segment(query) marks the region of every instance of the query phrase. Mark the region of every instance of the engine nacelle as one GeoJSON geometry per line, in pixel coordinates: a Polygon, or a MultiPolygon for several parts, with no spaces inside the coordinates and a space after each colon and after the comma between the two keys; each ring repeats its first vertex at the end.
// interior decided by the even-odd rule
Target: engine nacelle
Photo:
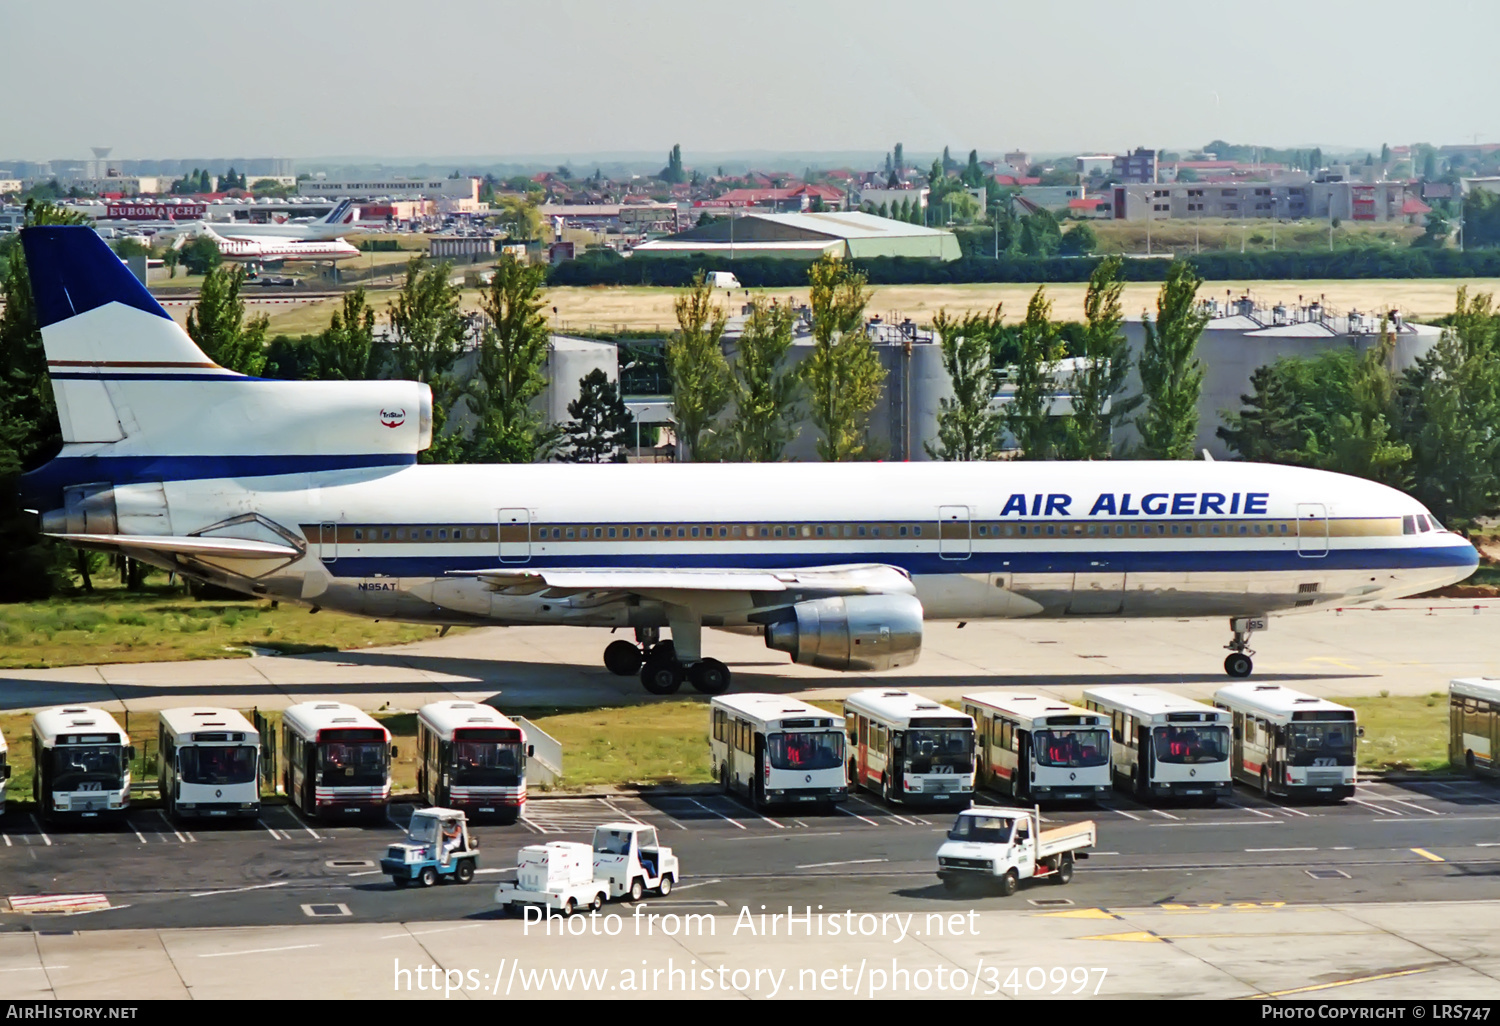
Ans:
{"type": "Polygon", "coordinates": [[[834,670],[881,671],[914,664],[920,654],[923,632],[923,609],[916,596],[901,594],[878,594],[826,598],[796,603],[792,608],[793,618],[766,626],[766,646],[791,654],[795,662],[834,670]]]}

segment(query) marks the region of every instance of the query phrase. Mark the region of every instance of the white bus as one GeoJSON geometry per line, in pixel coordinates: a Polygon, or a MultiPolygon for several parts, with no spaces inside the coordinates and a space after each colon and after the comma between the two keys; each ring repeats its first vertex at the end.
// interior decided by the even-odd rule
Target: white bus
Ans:
{"type": "Polygon", "coordinates": [[[1242,683],[1223,687],[1214,695],[1214,704],[1232,715],[1231,769],[1234,779],[1259,788],[1265,795],[1301,796],[1341,800],[1355,793],[1356,740],[1360,732],[1353,709],[1279,685],[1242,683]]]}
{"type": "Polygon", "coordinates": [[[376,818],[384,814],[391,795],[391,760],[397,755],[388,730],[364,712],[348,704],[333,702],[317,702],[292,705],[283,712],[282,727],[284,769],[283,785],[290,802],[308,813],[322,816],[367,814],[376,818]]]}
{"type": "Polygon", "coordinates": [[[188,707],[163,710],[159,715],[159,791],[168,814],[174,817],[255,818],[260,813],[259,773],[259,736],[253,724],[236,710],[209,707],[188,707]]]}
{"type": "Polygon", "coordinates": [[[1111,763],[1115,785],[1132,790],[1139,798],[1176,796],[1197,797],[1212,805],[1219,796],[1231,794],[1229,713],[1164,691],[1135,686],[1107,686],[1083,691],[1085,708],[1111,717],[1111,763]]]}
{"type": "Polygon", "coordinates": [[[1096,800],[1111,789],[1109,716],[1081,709],[1056,699],[1032,693],[991,691],[965,695],[961,698],[963,710],[975,719],[980,740],[979,782],[994,790],[1031,801],[1096,800]]]}
{"type": "Polygon", "coordinates": [[[126,733],[108,713],[93,707],[71,706],[44,710],[34,716],[32,733],[34,765],[33,796],[44,816],[75,815],[94,818],[105,812],[122,812],[129,806],[131,777],[130,764],[136,754],[126,733]]]}
{"type": "Polygon", "coordinates": [[[1454,679],[1450,683],[1450,762],[1472,774],[1495,775],[1500,772],[1500,679],[1483,678],[1454,679]]]}
{"type": "Polygon", "coordinates": [[[527,796],[526,761],[531,752],[523,731],[516,723],[486,704],[454,700],[428,704],[419,709],[417,731],[418,791],[429,805],[463,810],[472,817],[478,814],[493,816],[505,823],[514,823],[524,808],[527,796]]]}
{"type": "Polygon", "coordinates": [[[780,804],[810,803],[826,809],[847,798],[843,725],[834,714],[787,697],[768,694],[747,693],[715,697],[711,703],[711,771],[726,793],[740,792],[757,808],[780,804]]]}
{"type": "Polygon", "coordinates": [[[966,808],[973,796],[975,732],[974,719],[931,700],[902,690],[870,690],[853,693],[844,700],[845,726],[848,748],[848,785],[880,792],[888,803],[959,803],[966,808]]]}

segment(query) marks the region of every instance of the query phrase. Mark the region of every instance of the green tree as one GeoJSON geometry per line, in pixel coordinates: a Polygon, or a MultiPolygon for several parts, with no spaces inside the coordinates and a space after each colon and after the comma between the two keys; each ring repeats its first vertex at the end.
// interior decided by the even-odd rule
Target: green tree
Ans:
{"type": "Polygon", "coordinates": [[[1123,391],[1131,363],[1128,343],[1122,329],[1124,322],[1121,299],[1123,288],[1123,259],[1117,256],[1101,261],[1091,274],[1085,298],[1085,320],[1079,356],[1082,362],[1069,378],[1068,391],[1072,398],[1072,416],[1064,423],[1062,458],[1073,460],[1098,460],[1110,458],[1114,450],[1114,432],[1142,402],[1141,396],[1125,397],[1123,391]]]}
{"type": "Polygon", "coordinates": [[[1040,209],[1021,219],[1019,244],[1020,252],[1026,256],[1042,258],[1050,257],[1058,253],[1062,240],[1061,228],[1055,216],[1047,209],[1040,209]]]}
{"type": "Polygon", "coordinates": [[[971,188],[979,188],[983,183],[984,175],[979,163],[976,150],[971,150],[962,178],[965,185],[971,188]]]}
{"type": "Polygon", "coordinates": [[[856,460],[868,454],[868,417],[880,400],[886,373],[864,326],[864,311],[870,297],[865,275],[842,261],[824,256],[809,267],[813,343],[812,352],[804,362],[802,372],[810,395],[811,419],[822,435],[816,446],[820,458],[827,461],[856,460]]]}
{"type": "Polygon", "coordinates": [[[161,258],[164,265],[169,269],[169,278],[175,278],[177,268],[181,259],[181,255],[180,250],[172,246],[168,246],[162,250],[161,258]]]}
{"type": "Polygon", "coordinates": [[[1383,165],[1389,164],[1391,160],[1391,151],[1388,144],[1383,143],[1381,148],[1379,161],[1383,165]]]}
{"type": "Polygon", "coordinates": [[[1422,176],[1424,180],[1431,181],[1436,180],[1438,176],[1437,154],[1434,149],[1428,148],[1425,152],[1422,168],[1422,176]]]}
{"type": "Polygon", "coordinates": [[[499,199],[499,212],[496,216],[497,223],[505,230],[508,238],[520,241],[535,241],[543,238],[546,225],[538,204],[528,197],[504,196],[499,199]]]}
{"type": "Polygon", "coordinates": [[[944,201],[948,205],[952,219],[958,223],[966,224],[971,223],[978,218],[982,210],[979,200],[971,193],[966,190],[961,189],[947,194],[944,201]]]}
{"type": "Polygon", "coordinates": [[[801,380],[796,369],[788,366],[788,356],[793,346],[796,313],[790,301],[784,304],[758,297],[753,299],[732,363],[734,414],[726,428],[720,456],[732,462],[776,462],[783,459],[786,447],[796,437],[801,380]]]}
{"type": "Polygon", "coordinates": [[[615,384],[602,369],[596,368],[580,380],[580,396],[566,407],[572,419],[564,428],[568,446],[560,458],[566,462],[591,463],[625,463],[635,421],[615,384]]]}
{"type": "Polygon", "coordinates": [[[238,266],[220,266],[210,270],[203,280],[198,301],[188,315],[186,330],[198,347],[212,360],[221,366],[246,375],[259,376],[267,360],[265,345],[269,318],[264,314],[246,319],[244,302],[239,295],[245,279],[245,270],[238,266]]]}
{"type": "Polygon", "coordinates": [[[903,144],[897,141],[894,148],[894,163],[895,169],[898,173],[904,171],[904,165],[903,144]]]}
{"type": "Polygon", "coordinates": [[[468,462],[499,463],[534,463],[555,449],[561,430],[544,424],[544,416],[531,406],[547,387],[546,365],[550,348],[550,331],[542,309],[546,270],[544,266],[523,264],[508,252],[499,259],[489,286],[479,302],[487,321],[475,357],[475,373],[463,392],[476,423],[464,452],[468,462]]]}
{"type": "MultiPolygon", "coordinates": [[[[36,517],[22,510],[18,494],[19,474],[37,467],[55,455],[63,444],[27,267],[20,245],[14,245],[0,284],[4,305],[0,312],[0,601],[19,601],[45,598],[68,584],[68,568],[73,562],[65,548],[39,535],[36,517]]],[[[33,199],[26,202],[22,225],[35,226],[84,223],[82,217],[46,202],[33,199]]]]}
{"type": "Polygon", "coordinates": [[[421,256],[408,262],[403,285],[391,305],[389,313],[396,373],[399,378],[434,384],[438,377],[449,372],[459,355],[467,325],[460,312],[460,289],[451,283],[452,264],[445,262],[429,266],[421,256]]]}
{"type": "Polygon", "coordinates": [[[680,144],[674,144],[670,152],[667,166],[659,173],[658,177],[671,184],[679,184],[686,180],[681,153],[680,144]]]}
{"type": "Polygon", "coordinates": [[[726,324],[726,314],[715,304],[712,286],[700,270],[694,277],[691,287],[679,295],[674,304],[678,328],[666,345],[666,365],[673,384],[673,412],[680,460],[701,460],[708,456],[705,434],[728,403],[733,393],[731,372],[722,350],[722,337],[726,324]]]}
{"type": "Polygon", "coordinates": [[[343,295],[340,309],[333,312],[329,326],[319,337],[317,346],[321,365],[320,378],[341,380],[368,380],[378,378],[384,356],[375,344],[376,315],[368,304],[364,288],[359,287],[343,295]]]}
{"type": "Polygon", "coordinates": [[[1039,287],[1029,301],[1026,316],[1016,331],[1017,358],[1010,375],[1012,397],[1003,410],[1005,428],[1020,451],[1020,458],[1030,460],[1056,459],[1062,438],[1062,422],[1050,412],[1056,389],[1055,372],[1063,353],[1059,327],[1052,319],[1052,302],[1046,297],[1044,288],[1039,287]]]}
{"type": "Polygon", "coordinates": [[[1455,312],[1438,343],[1405,374],[1398,393],[1402,413],[1401,436],[1412,448],[1412,494],[1451,527],[1464,528],[1500,507],[1500,352],[1500,325],[1490,293],[1470,295],[1466,287],[1458,290],[1455,312]]]}
{"type": "Polygon", "coordinates": [[[199,235],[180,248],[180,259],[189,274],[205,275],[211,270],[222,265],[223,257],[218,245],[214,240],[205,235],[199,235]]]}
{"type": "Polygon", "coordinates": [[[1143,321],[1145,337],[1140,360],[1140,374],[1146,406],[1136,421],[1144,457],[1154,459],[1191,459],[1198,426],[1197,404],[1201,391],[1204,369],[1196,354],[1196,345],[1208,318],[1195,299],[1202,282],[1188,262],[1177,260],[1170,265],[1158,296],[1157,316],[1143,321]]]}
{"type": "Polygon", "coordinates": [[[934,459],[949,461],[989,460],[999,451],[1002,441],[1003,417],[991,407],[997,384],[994,361],[995,339],[1001,328],[1001,306],[990,313],[969,314],[961,319],[951,318],[942,309],[934,319],[933,328],[938,338],[943,366],[949,377],[954,397],[939,399],[937,445],[924,440],[924,450],[934,459]]]}
{"type": "Polygon", "coordinates": [[[1086,222],[1079,222],[1062,235],[1058,251],[1061,255],[1070,256],[1083,256],[1095,252],[1098,246],[1098,237],[1094,229],[1086,222]]]}

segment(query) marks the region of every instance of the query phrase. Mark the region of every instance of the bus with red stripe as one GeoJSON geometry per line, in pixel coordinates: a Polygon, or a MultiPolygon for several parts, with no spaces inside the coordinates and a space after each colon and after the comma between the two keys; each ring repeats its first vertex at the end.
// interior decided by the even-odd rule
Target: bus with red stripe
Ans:
{"type": "Polygon", "coordinates": [[[849,784],[880,793],[887,803],[967,805],[973,796],[975,731],[973,718],[919,695],[895,689],[875,689],[853,693],[844,700],[845,728],[849,744],[849,784]]]}
{"type": "Polygon", "coordinates": [[[490,706],[473,702],[452,700],[426,704],[418,712],[417,736],[418,788],[425,802],[433,806],[463,810],[472,818],[492,817],[505,824],[514,823],[522,813],[527,798],[526,765],[532,751],[520,726],[490,706]]]}
{"type": "Polygon", "coordinates": [[[355,816],[384,817],[391,795],[391,761],[397,754],[387,729],[363,711],[342,702],[310,702],[290,706],[284,711],[282,720],[283,788],[292,804],[313,816],[342,819],[355,816]]]}
{"type": "Polygon", "coordinates": [[[988,788],[1029,801],[1097,800],[1111,789],[1109,717],[1069,705],[1057,699],[1035,693],[990,691],[962,696],[962,707],[976,722],[979,740],[979,782],[988,788]]]}
{"type": "Polygon", "coordinates": [[[1105,715],[1110,720],[1112,776],[1116,786],[1132,791],[1140,799],[1179,797],[1195,799],[1210,805],[1231,794],[1229,712],[1163,690],[1114,684],[1083,691],[1084,709],[1105,715]]]}
{"type": "Polygon", "coordinates": [[[715,696],[710,702],[710,748],[711,770],[726,794],[742,794],[754,808],[809,804],[824,812],[832,811],[835,804],[848,798],[844,770],[844,731],[835,714],[789,697],[758,692],[715,696]]]}
{"type": "Polygon", "coordinates": [[[1214,696],[1214,705],[1232,714],[1232,766],[1234,779],[1260,789],[1264,795],[1294,796],[1338,801],[1353,796],[1356,787],[1355,746],[1360,732],[1353,709],[1282,686],[1244,683],[1222,687],[1214,696]]]}

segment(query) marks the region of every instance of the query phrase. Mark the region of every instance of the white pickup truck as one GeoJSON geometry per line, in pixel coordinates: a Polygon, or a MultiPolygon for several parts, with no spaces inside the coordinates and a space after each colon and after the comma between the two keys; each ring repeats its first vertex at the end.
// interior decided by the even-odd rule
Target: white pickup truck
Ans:
{"type": "Polygon", "coordinates": [[[938,876],[949,891],[956,891],[968,880],[995,884],[1005,896],[1013,894],[1023,879],[1046,878],[1059,885],[1071,881],[1075,860],[1089,857],[1085,849],[1097,845],[1095,822],[1087,821],[1041,831],[1039,810],[1021,810],[985,807],[960,812],[938,853],[938,876]]]}
{"type": "Polygon", "coordinates": [[[550,909],[568,916],[586,908],[597,911],[608,900],[623,897],[638,902],[649,889],[664,897],[669,894],[680,873],[678,861],[671,849],[660,845],[654,826],[622,822],[603,824],[595,829],[593,846],[575,842],[553,842],[523,847],[518,854],[517,881],[498,884],[495,894],[496,903],[509,910],[519,911],[528,905],[550,909]]]}

